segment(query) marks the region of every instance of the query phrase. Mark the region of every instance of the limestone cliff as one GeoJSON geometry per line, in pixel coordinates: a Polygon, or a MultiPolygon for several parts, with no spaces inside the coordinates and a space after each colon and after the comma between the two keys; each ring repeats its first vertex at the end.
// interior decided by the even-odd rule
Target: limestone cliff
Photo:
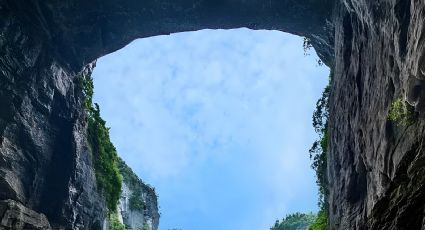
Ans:
{"type": "Polygon", "coordinates": [[[324,62],[335,70],[331,87],[329,128],[330,134],[328,158],[329,229],[425,229],[424,211],[425,205],[425,154],[423,150],[424,126],[423,116],[424,108],[424,19],[425,5],[423,0],[248,0],[189,0],[103,1],[61,0],[0,0],[0,213],[1,223],[12,223],[18,216],[12,213],[31,213],[31,218],[25,220],[17,227],[26,225],[43,230],[49,222],[52,227],[63,227],[69,229],[96,229],[105,217],[105,203],[97,193],[93,167],[88,153],[81,93],[75,81],[85,66],[100,56],[115,51],[136,38],[209,28],[227,28],[247,27],[253,29],[274,29],[308,37],[324,62]],[[406,127],[388,119],[389,109],[397,98],[405,99],[416,108],[415,120],[406,127]]]}
{"type": "Polygon", "coordinates": [[[18,20],[2,0],[0,10],[0,151],[0,227],[8,229],[45,229],[46,221],[55,229],[100,229],[106,216],[104,199],[97,193],[95,177],[86,139],[86,127],[84,117],[83,99],[75,82],[77,73],[64,69],[50,54],[48,44],[40,39],[29,35],[24,28],[32,26],[18,20]],[[32,219],[36,218],[44,221],[30,221],[22,217],[22,213],[29,213],[32,219]],[[21,212],[15,211],[17,207],[21,212]]]}
{"type": "Polygon", "coordinates": [[[123,177],[123,185],[118,207],[118,210],[123,223],[127,227],[131,229],[143,228],[149,230],[157,230],[159,223],[159,216],[157,200],[157,196],[154,189],[150,186],[146,184],[120,159],[119,164],[120,173],[123,177]]]}
{"type": "Polygon", "coordinates": [[[425,100],[423,88],[418,84],[407,84],[413,80],[422,82],[425,78],[421,71],[424,67],[424,11],[425,5],[423,1],[409,0],[375,1],[359,0],[348,0],[337,3],[334,22],[335,26],[335,76],[331,93],[330,123],[331,135],[328,164],[330,213],[330,229],[424,229],[425,186],[425,153],[423,149],[424,132],[423,105],[425,100]],[[413,124],[403,126],[389,120],[388,115],[392,103],[398,98],[403,98],[415,91],[411,102],[419,113],[413,124]]]}

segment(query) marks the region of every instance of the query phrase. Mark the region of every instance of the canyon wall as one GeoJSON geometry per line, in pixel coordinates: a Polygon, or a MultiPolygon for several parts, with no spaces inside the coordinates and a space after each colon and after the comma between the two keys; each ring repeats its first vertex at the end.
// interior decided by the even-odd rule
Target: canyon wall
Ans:
{"type": "Polygon", "coordinates": [[[4,227],[18,222],[15,228],[31,227],[36,228],[96,229],[102,224],[106,214],[104,198],[97,193],[93,165],[88,151],[85,118],[81,90],[76,81],[86,66],[101,56],[119,49],[137,38],[203,29],[229,28],[273,29],[308,37],[325,64],[334,69],[334,76],[331,87],[330,104],[328,170],[329,229],[424,229],[425,186],[424,157],[422,143],[424,132],[423,114],[424,110],[424,45],[423,28],[425,5],[422,0],[272,0],[268,1],[252,0],[197,0],[160,1],[66,0],[0,0],[0,218],[4,227]],[[399,98],[405,99],[416,109],[414,122],[402,126],[387,118],[392,103],[399,98]],[[13,213],[28,213],[31,218],[23,219],[13,213]]]}
{"type": "Polygon", "coordinates": [[[142,229],[155,230],[158,228],[160,215],[159,214],[159,209],[155,189],[145,183],[126,165],[124,161],[119,160],[118,166],[120,172],[123,177],[123,183],[122,190],[117,209],[123,224],[128,228],[133,229],[142,229]]]}
{"type": "Polygon", "coordinates": [[[334,22],[335,28],[335,77],[332,84],[330,108],[330,149],[328,161],[330,229],[424,229],[425,186],[423,139],[424,139],[423,104],[425,100],[421,82],[425,79],[421,69],[425,67],[423,62],[424,46],[424,1],[411,0],[383,1],[348,0],[337,3],[334,22]],[[403,100],[412,94],[408,100],[415,108],[416,112],[414,120],[408,124],[401,124],[390,120],[388,115],[392,104],[399,98],[403,100]]]}

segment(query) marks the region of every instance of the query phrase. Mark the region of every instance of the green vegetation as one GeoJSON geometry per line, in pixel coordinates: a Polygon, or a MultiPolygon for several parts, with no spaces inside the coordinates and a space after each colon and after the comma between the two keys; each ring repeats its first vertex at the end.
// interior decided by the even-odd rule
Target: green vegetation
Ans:
{"type": "Polygon", "coordinates": [[[333,78],[333,70],[331,69],[329,77],[329,84],[325,88],[320,99],[316,102],[316,109],[313,114],[313,126],[316,132],[319,136],[319,139],[314,142],[310,150],[309,150],[312,161],[312,167],[316,173],[316,182],[319,188],[319,199],[318,203],[320,210],[317,217],[315,221],[310,228],[312,230],[325,230],[327,225],[327,218],[328,214],[327,209],[327,159],[329,136],[328,124],[329,112],[329,106],[330,84],[333,78]]]}
{"type": "Polygon", "coordinates": [[[92,100],[94,92],[94,86],[93,81],[90,75],[83,75],[81,81],[82,90],[84,97],[84,106],[86,110],[89,114],[89,116],[92,109],[93,111],[93,102],[92,100]]]}
{"type": "Polygon", "coordinates": [[[93,105],[92,101],[93,91],[93,83],[90,75],[82,75],[82,84],[83,94],[85,99],[84,104],[87,112],[88,128],[88,139],[91,149],[96,178],[98,187],[105,197],[106,203],[110,213],[116,212],[116,208],[120,195],[122,183],[122,178],[118,170],[117,164],[118,158],[116,150],[113,144],[111,143],[109,135],[109,130],[106,126],[106,122],[101,118],[98,104],[93,105]]]}
{"type": "MultiPolygon", "coordinates": [[[[309,52],[310,49],[313,48],[312,42],[310,38],[304,37],[303,40],[303,44],[304,56],[306,56],[310,55],[309,52]]],[[[320,58],[316,60],[318,61],[317,62],[318,66],[322,66],[324,64],[320,58]]]]}
{"type": "Polygon", "coordinates": [[[107,206],[110,211],[115,211],[120,195],[122,183],[122,178],[118,171],[117,164],[116,166],[117,156],[116,149],[110,141],[109,134],[109,129],[105,127],[106,123],[100,116],[100,112],[97,103],[96,106],[89,118],[88,130],[89,129],[88,135],[93,154],[96,178],[100,189],[104,192],[107,206]]]}
{"type": "Polygon", "coordinates": [[[316,218],[313,223],[309,226],[309,230],[326,230],[327,228],[327,221],[328,217],[327,210],[324,208],[322,208],[319,212],[316,218]]]}
{"type": "Polygon", "coordinates": [[[120,221],[119,221],[117,213],[111,213],[109,216],[109,229],[112,230],[127,230],[124,224],[120,223],[120,221]]]}
{"type": "Polygon", "coordinates": [[[142,226],[144,227],[130,228],[126,228],[126,230],[150,230],[150,228],[148,224],[146,223],[142,226]]]}
{"type": "Polygon", "coordinates": [[[304,37],[303,40],[303,45],[304,55],[306,56],[310,55],[308,53],[308,51],[313,47],[310,39],[306,37],[304,37]]]}
{"type": "Polygon", "coordinates": [[[329,88],[329,84],[324,90],[321,98],[317,101],[316,108],[313,115],[313,126],[316,132],[319,136],[319,139],[315,141],[309,151],[310,153],[310,157],[312,160],[312,167],[316,173],[316,182],[319,188],[319,206],[322,206],[323,204],[326,192],[326,185],[327,181],[326,174],[327,161],[328,141],[328,125],[329,107],[328,103],[330,87],[329,88]]]}
{"type": "Polygon", "coordinates": [[[388,115],[388,120],[392,121],[399,125],[404,127],[413,124],[415,120],[416,115],[414,111],[414,107],[410,105],[400,97],[398,98],[392,102],[388,115]]]}
{"type": "MultiPolygon", "coordinates": [[[[329,83],[325,88],[320,99],[316,102],[316,108],[313,114],[312,121],[315,131],[319,137],[313,144],[309,151],[312,162],[311,167],[316,171],[316,182],[319,188],[319,194],[318,205],[320,209],[317,215],[311,214],[305,214],[297,213],[286,216],[281,222],[277,220],[273,227],[269,230],[286,230],[299,229],[320,230],[327,230],[328,214],[328,209],[327,198],[328,194],[327,187],[327,157],[329,141],[329,131],[328,127],[329,111],[329,105],[330,87],[333,77],[333,70],[331,67],[329,78],[329,83]]],[[[305,37],[303,46],[305,54],[312,46],[310,39],[306,38],[305,37]]]]}
{"type": "Polygon", "coordinates": [[[124,183],[128,186],[132,193],[129,199],[129,205],[130,209],[134,211],[134,210],[143,211],[145,206],[145,203],[142,197],[142,182],[132,170],[131,168],[126,165],[124,161],[120,158],[118,160],[118,165],[119,171],[123,178],[124,183]]]}
{"type": "Polygon", "coordinates": [[[142,211],[144,208],[144,202],[141,196],[141,192],[140,190],[136,190],[135,192],[134,190],[130,197],[129,202],[130,211],[131,210],[137,210],[142,211]]]}
{"type": "Polygon", "coordinates": [[[293,230],[306,229],[315,221],[316,217],[317,216],[311,213],[307,214],[300,213],[296,212],[298,213],[288,215],[284,218],[281,221],[277,220],[273,227],[270,228],[270,230],[293,230]]]}

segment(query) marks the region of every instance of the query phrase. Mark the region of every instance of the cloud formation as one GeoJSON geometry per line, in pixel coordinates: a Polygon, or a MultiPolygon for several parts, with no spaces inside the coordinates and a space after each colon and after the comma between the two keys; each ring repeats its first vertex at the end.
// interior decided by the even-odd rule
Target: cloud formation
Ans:
{"type": "Polygon", "coordinates": [[[94,72],[95,88],[95,101],[99,102],[102,114],[111,130],[111,138],[121,156],[135,171],[140,177],[157,188],[162,212],[160,230],[177,227],[186,230],[222,230],[249,229],[256,230],[267,229],[276,219],[294,211],[316,210],[317,192],[308,156],[308,150],[315,137],[311,123],[311,116],[317,99],[327,81],[327,69],[316,65],[315,55],[304,57],[301,38],[275,31],[253,31],[245,29],[233,30],[207,30],[149,38],[135,41],[123,49],[100,59],[94,72]]]}

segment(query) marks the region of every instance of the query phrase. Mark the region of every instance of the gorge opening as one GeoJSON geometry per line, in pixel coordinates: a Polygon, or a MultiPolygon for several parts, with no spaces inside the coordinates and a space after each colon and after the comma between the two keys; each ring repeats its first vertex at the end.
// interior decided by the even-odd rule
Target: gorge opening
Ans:
{"type": "Polygon", "coordinates": [[[161,211],[160,229],[180,228],[185,230],[198,229],[269,229],[276,219],[280,219],[291,213],[317,211],[317,189],[308,151],[317,136],[311,125],[311,118],[316,102],[328,81],[328,68],[317,64],[318,59],[313,50],[304,55],[302,38],[277,31],[235,29],[231,30],[205,30],[139,39],[120,50],[99,59],[93,74],[95,88],[94,101],[100,104],[101,113],[110,129],[111,138],[121,156],[139,177],[157,189],[161,211]]]}

